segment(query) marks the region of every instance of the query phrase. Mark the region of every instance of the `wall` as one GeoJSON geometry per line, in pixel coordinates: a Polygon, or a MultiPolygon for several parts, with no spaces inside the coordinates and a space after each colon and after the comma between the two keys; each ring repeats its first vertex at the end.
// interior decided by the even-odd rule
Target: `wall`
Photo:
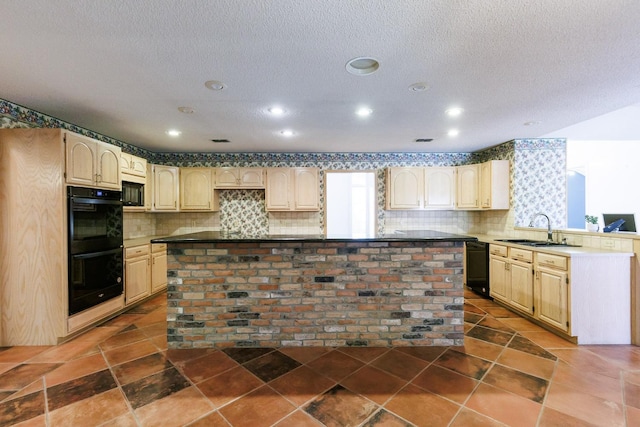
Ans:
{"type": "MultiPolygon", "coordinates": [[[[544,212],[550,216],[553,228],[564,228],[566,224],[566,152],[564,139],[517,139],[477,153],[154,153],[54,118],[7,101],[0,99],[0,127],[56,127],[70,130],[121,147],[124,151],[147,159],[152,163],[179,166],[318,167],[322,170],[377,170],[378,231],[401,229],[432,229],[455,233],[513,234],[515,226],[526,227],[533,213],[544,212]],[[511,210],[482,212],[454,211],[384,211],[384,168],[395,166],[450,166],[481,162],[492,159],[507,159],[511,161],[511,210]]],[[[125,214],[125,238],[153,235],[179,234],[212,228],[241,229],[255,233],[269,232],[279,234],[315,234],[324,232],[324,212],[310,213],[267,213],[264,209],[264,192],[260,190],[247,191],[222,191],[221,211],[217,213],[198,213],[162,214],[129,213],[125,214]]],[[[321,206],[324,206],[324,173],[320,173],[321,206]]],[[[535,227],[547,227],[542,222],[536,221],[535,227]]]]}
{"type": "Polygon", "coordinates": [[[581,173],[585,176],[585,200],[586,214],[593,215],[599,217],[600,230],[604,225],[602,217],[602,213],[634,213],[636,218],[636,227],[640,226],[640,199],[635,195],[634,188],[639,179],[638,166],[637,160],[640,155],[640,141],[606,141],[568,140],[567,145],[567,168],[581,173]]]}

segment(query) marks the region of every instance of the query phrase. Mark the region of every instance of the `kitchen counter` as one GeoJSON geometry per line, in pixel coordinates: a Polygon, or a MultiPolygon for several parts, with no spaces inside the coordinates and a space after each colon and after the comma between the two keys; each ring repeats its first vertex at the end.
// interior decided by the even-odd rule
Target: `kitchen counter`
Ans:
{"type": "Polygon", "coordinates": [[[203,232],[152,239],[152,243],[166,243],[168,258],[168,348],[320,346],[430,346],[463,345],[464,329],[463,294],[463,242],[477,238],[432,231],[408,231],[388,235],[370,236],[275,235],[247,236],[217,232],[203,232]]]}
{"type": "Polygon", "coordinates": [[[536,247],[509,242],[500,241],[500,239],[505,239],[505,237],[501,236],[478,234],[473,234],[472,236],[477,238],[478,241],[506,246],[518,247],[524,249],[540,252],[575,257],[601,255],[609,256],[613,255],[630,256],[634,255],[632,251],[618,250],[603,248],[598,248],[582,246],[564,246],[560,245],[554,246],[534,246],[536,247]]]}
{"type": "Polygon", "coordinates": [[[152,240],[162,238],[167,236],[163,236],[155,235],[154,236],[150,236],[138,237],[129,239],[125,239],[123,242],[123,247],[126,248],[142,245],[149,244],[152,240]]]}
{"type": "Polygon", "coordinates": [[[180,235],[152,238],[151,243],[185,243],[200,242],[204,243],[223,242],[241,242],[294,241],[321,242],[331,241],[340,242],[355,242],[378,241],[382,242],[405,241],[453,241],[462,242],[472,240],[477,240],[475,237],[428,230],[409,230],[407,231],[399,231],[389,234],[382,234],[371,236],[347,235],[296,234],[286,235],[282,234],[248,235],[244,235],[240,233],[230,233],[219,231],[205,231],[180,235]]]}

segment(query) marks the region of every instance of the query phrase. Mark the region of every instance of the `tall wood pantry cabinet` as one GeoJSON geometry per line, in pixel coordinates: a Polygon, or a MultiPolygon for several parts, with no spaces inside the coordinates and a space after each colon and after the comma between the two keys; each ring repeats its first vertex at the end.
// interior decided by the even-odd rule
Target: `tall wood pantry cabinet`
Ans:
{"type": "MultiPolygon", "coordinates": [[[[73,152],[69,157],[69,144],[75,145],[80,140],[87,146],[104,144],[60,129],[0,129],[0,346],[31,345],[53,345],[123,308],[124,297],[116,298],[72,316],[68,316],[67,228],[66,184],[76,184],[78,163],[65,164],[65,159],[74,158],[73,152]]],[[[119,182],[119,147],[112,147],[117,154],[116,162],[106,161],[113,167],[117,167],[117,171],[102,169],[103,176],[119,182]]],[[[87,157],[91,168],[95,167],[96,157],[87,157]]],[[[96,184],[89,173],[90,186],[96,184]]]]}

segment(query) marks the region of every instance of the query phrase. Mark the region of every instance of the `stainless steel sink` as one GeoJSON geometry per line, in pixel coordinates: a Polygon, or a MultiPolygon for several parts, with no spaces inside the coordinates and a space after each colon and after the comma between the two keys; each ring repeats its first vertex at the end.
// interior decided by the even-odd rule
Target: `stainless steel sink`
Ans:
{"type": "Polygon", "coordinates": [[[511,243],[535,247],[579,247],[579,245],[571,245],[566,243],[558,242],[541,241],[526,239],[496,239],[496,241],[511,243]]]}

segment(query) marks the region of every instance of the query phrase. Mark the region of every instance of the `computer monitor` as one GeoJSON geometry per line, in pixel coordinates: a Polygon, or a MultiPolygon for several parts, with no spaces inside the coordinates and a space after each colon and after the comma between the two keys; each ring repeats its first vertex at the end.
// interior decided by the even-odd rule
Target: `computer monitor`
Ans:
{"type": "Polygon", "coordinates": [[[634,214],[603,214],[603,219],[605,227],[617,220],[622,219],[626,221],[620,226],[619,231],[626,232],[636,232],[636,230],[634,214]]]}

